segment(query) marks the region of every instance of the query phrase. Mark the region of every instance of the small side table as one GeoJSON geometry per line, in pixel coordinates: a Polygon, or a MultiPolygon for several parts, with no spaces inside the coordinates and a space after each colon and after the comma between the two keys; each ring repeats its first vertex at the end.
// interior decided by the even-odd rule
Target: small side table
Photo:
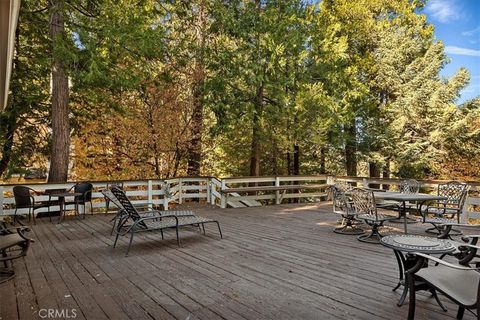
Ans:
{"type": "MultiPolygon", "coordinates": [[[[411,253],[416,252],[430,254],[446,254],[454,251],[455,247],[451,242],[447,240],[415,235],[394,235],[383,237],[380,242],[383,246],[393,249],[395,255],[397,260],[399,271],[399,282],[393,290],[394,291],[403,285],[404,289],[397,305],[402,307],[408,292],[408,285],[406,282],[405,272],[414,266],[418,260],[416,256],[411,253]]],[[[447,311],[439,300],[435,290],[431,290],[430,288],[421,288],[431,291],[437,302],[443,310],[447,311]]],[[[420,282],[418,285],[421,286],[420,282]]]]}
{"type": "Polygon", "coordinates": [[[57,193],[51,193],[50,195],[51,197],[55,197],[59,199],[60,213],[59,219],[58,222],[59,223],[63,220],[65,211],[65,198],[68,197],[73,197],[82,196],[82,193],[68,192],[61,192],[57,193]]]}

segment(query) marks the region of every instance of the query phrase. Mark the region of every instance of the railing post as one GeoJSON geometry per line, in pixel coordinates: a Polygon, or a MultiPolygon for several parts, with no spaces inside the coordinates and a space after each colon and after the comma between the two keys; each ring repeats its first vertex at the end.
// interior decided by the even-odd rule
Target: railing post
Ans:
{"type": "Polygon", "coordinates": [[[178,186],[179,198],[179,204],[182,204],[183,202],[183,193],[182,182],[182,178],[179,178],[178,186]]]}
{"type": "MultiPolygon", "coordinates": [[[[211,198],[211,189],[210,178],[205,178],[206,194],[206,202],[209,203],[211,198]]],[[[200,191],[199,192],[200,194],[200,191]]]]}
{"type": "Polygon", "coordinates": [[[334,185],[335,181],[334,176],[329,176],[331,175],[327,176],[326,183],[326,184],[330,185],[334,185]]]}
{"type": "Polygon", "coordinates": [[[363,186],[364,188],[368,188],[369,186],[368,180],[367,178],[363,178],[362,180],[363,186]]]}
{"type": "Polygon", "coordinates": [[[210,202],[211,205],[215,205],[215,194],[214,194],[216,190],[216,186],[214,182],[213,184],[213,179],[210,179],[210,186],[211,190],[210,195],[211,195],[210,202]]]}
{"type": "Polygon", "coordinates": [[[465,203],[462,209],[462,211],[460,217],[460,223],[468,223],[469,219],[469,210],[470,198],[468,194],[468,189],[467,191],[467,195],[465,201],[465,203]]]}
{"type": "Polygon", "coordinates": [[[163,200],[164,210],[168,210],[169,206],[169,199],[170,193],[169,188],[169,184],[166,179],[165,181],[164,179],[163,184],[164,196],[163,200]]]}
{"type": "MultiPolygon", "coordinates": [[[[280,204],[280,192],[281,191],[277,190],[275,192],[275,204],[280,204]]],[[[280,179],[277,175],[277,177],[275,177],[275,186],[278,187],[280,186],[280,179]]]]}
{"type": "Polygon", "coordinates": [[[226,189],[226,185],[225,180],[222,179],[221,182],[221,208],[225,209],[227,206],[226,197],[226,193],[223,191],[226,189]]]}
{"type": "Polygon", "coordinates": [[[152,180],[148,180],[147,195],[148,199],[147,202],[149,203],[148,206],[149,209],[152,209],[153,207],[152,202],[153,204],[153,185],[152,180]]]}

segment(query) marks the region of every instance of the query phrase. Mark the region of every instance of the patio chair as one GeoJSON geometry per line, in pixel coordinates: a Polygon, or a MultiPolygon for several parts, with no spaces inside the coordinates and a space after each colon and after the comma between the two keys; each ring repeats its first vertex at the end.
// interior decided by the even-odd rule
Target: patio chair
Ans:
{"type": "MultiPolygon", "coordinates": [[[[148,207],[138,206],[131,204],[134,206],[138,213],[142,218],[149,217],[158,216],[158,217],[175,215],[176,216],[195,216],[194,211],[187,210],[177,211],[179,210],[171,211],[162,211],[154,210],[148,207]]],[[[128,214],[124,210],[120,209],[122,205],[113,194],[110,189],[105,189],[101,191],[105,198],[114,204],[118,209],[117,214],[109,221],[112,222],[112,227],[110,235],[113,235],[116,226],[119,221],[128,214]]]]}
{"type": "Polygon", "coordinates": [[[33,195],[38,194],[35,190],[25,186],[14,186],[13,189],[15,204],[14,221],[18,221],[17,217],[17,213],[18,209],[28,209],[28,220],[33,219],[33,223],[36,224],[35,217],[35,210],[42,208],[48,208],[48,211],[50,211],[50,202],[40,202],[36,201],[33,195]]]}
{"type": "MultiPolygon", "coordinates": [[[[414,253],[418,259],[414,267],[406,271],[406,276],[410,294],[408,319],[413,320],[415,316],[416,292],[415,280],[417,279],[425,282],[427,286],[441,293],[459,306],[456,318],[462,320],[465,310],[476,310],[476,318],[480,320],[480,276],[479,269],[453,264],[429,255],[418,253],[414,253]],[[434,262],[439,265],[433,266],[425,267],[428,261],[434,262]]],[[[480,247],[468,245],[467,246],[475,247],[478,251],[480,247]]]]}
{"type": "Polygon", "coordinates": [[[84,209],[83,212],[83,216],[85,219],[86,209],[86,204],[89,203],[91,212],[93,214],[92,194],[93,190],[93,184],[86,182],[76,184],[68,190],[68,192],[81,193],[82,195],[74,197],[73,201],[65,202],[65,207],[68,205],[75,205],[75,214],[80,214],[79,210],[79,206],[82,205],[84,209]]]}
{"type": "MultiPolygon", "coordinates": [[[[468,188],[467,184],[453,181],[447,183],[438,185],[437,194],[448,198],[445,200],[440,200],[426,207],[425,211],[421,214],[423,215],[422,223],[429,223],[434,226],[425,230],[427,233],[442,234],[442,226],[451,223],[460,223],[460,216],[464,207],[468,193],[468,188]],[[429,216],[431,214],[434,216],[429,216]]],[[[461,234],[458,230],[453,230],[449,233],[458,235],[461,234]]]]}
{"type": "Polygon", "coordinates": [[[201,226],[205,235],[205,229],[204,225],[207,223],[216,223],[221,239],[223,236],[218,221],[198,216],[187,216],[165,215],[162,216],[154,215],[142,218],[140,214],[127,197],[123,190],[117,187],[110,188],[110,190],[120,206],[119,208],[126,214],[120,218],[115,229],[116,235],[113,246],[115,249],[119,236],[130,234],[130,239],[125,256],[128,255],[133,239],[135,233],[147,231],[161,231],[162,240],[164,237],[163,230],[175,228],[177,243],[180,247],[179,227],[188,226],[201,226]]]}
{"type": "Polygon", "coordinates": [[[12,261],[26,255],[30,245],[34,240],[27,237],[24,233],[30,230],[26,227],[9,228],[2,227],[0,230],[0,261],[2,261],[4,265],[3,268],[0,268],[0,284],[11,279],[15,276],[15,272],[12,265],[12,261]]]}
{"type": "MultiPolygon", "coordinates": [[[[447,239],[452,240],[449,242],[454,245],[456,250],[448,255],[453,256],[457,258],[459,264],[468,266],[471,263],[475,263],[474,258],[480,258],[480,256],[475,248],[467,246],[465,244],[476,246],[480,238],[480,234],[476,234],[466,235],[462,236],[459,240],[452,239],[452,234],[453,227],[460,227],[473,230],[480,231],[480,225],[463,224],[453,223],[445,224],[441,227],[442,233],[436,237],[442,239],[447,239]]],[[[440,255],[440,259],[443,259],[447,254],[440,255]]]]}
{"type": "Polygon", "coordinates": [[[334,185],[332,188],[332,192],[333,212],[340,215],[342,219],[340,227],[336,227],[334,230],[335,233],[343,234],[356,235],[363,234],[364,230],[360,228],[356,225],[356,213],[353,207],[351,202],[347,197],[344,191],[334,185]]]}
{"type": "Polygon", "coordinates": [[[380,243],[380,240],[383,236],[379,231],[386,221],[397,219],[397,217],[384,214],[378,212],[375,200],[374,193],[370,191],[362,189],[354,189],[351,193],[352,198],[354,207],[358,218],[364,220],[367,225],[371,226],[371,232],[368,234],[361,235],[356,238],[360,241],[371,243],[380,243]]]}

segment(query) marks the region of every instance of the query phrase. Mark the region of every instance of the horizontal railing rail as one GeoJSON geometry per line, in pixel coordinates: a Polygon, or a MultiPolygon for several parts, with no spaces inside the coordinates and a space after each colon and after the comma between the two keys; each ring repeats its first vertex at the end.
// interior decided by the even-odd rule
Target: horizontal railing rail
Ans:
{"type": "MultiPolygon", "coordinates": [[[[250,177],[230,177],[221,179],[209,176],[189,177],[179,177],[167,179],[126,180],[104,181],[90,181],[94,187],[92,195],[93,209],[97,212],[104,212],[106,204],[101,190],[111,183],[123,183],[126,193],[134,203],[143,203],[147,202],[154,206],[167,209],[174,205],[194,200],[204,202],[224,208],[231,207],[239,207],[256,206],[268,204],[280,204],[286,199],[313,201],[322,201],[327,199],[328,187],[338,180],[354,183],[360,186],[369,187],[373,186],[385,189],[397,189],[403,180],[395,179],[323,175],[312,175],[310,176],[272,176],[250,177]]],[[[480,182],[468,181],[469,193],[463,215],[467,218],[480,219],[480,182]]],[[[19,184],[5,184],[0,186],[0,215],[13,215],[15,208],[15,201],[13,195],[13,187],[19,184]]],[[[76,182],[60,183],[40,183],[36,182],[20,184],[39,191],[45,191],[55,189],[70,189],[76,182]]],[[[447,182],[443,180],[420,180],[422,191],[433,193],[439,184],[447,182]]],[[[48,196],[44,195],[35,196],[35,201],[48,201],[48,196]]],[[[35,212],[46,212],[48,208],[42,208],[35,212]]],[[[18,209],[19,214],[26,213],[26,209],[18,209]]],[[[58,207],[52,206],[49,210],[58,211],[58,207]]]]}

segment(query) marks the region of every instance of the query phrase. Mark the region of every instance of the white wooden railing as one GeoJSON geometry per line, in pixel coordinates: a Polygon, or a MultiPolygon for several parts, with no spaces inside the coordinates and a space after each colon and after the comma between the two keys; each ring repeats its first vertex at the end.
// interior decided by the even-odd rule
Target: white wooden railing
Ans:
{"type": "MultiPolygon", "coordinates": [[[[166,209],[184,202],[195,200],[226,208],[231,207],[241,207],[258,206],[268,204],[280,204],[286,199],[292,199],[308,201],[322,201],[327,199],[327,186],[333,184],[335,180],[341,180],[356,183],[361,186],[368,186],[372,184],[378,184],[382,188],[396,189],[401,183],[402,179],[390,179],[318,175],[313,176],[274,176],[252,177],[235,177],[220,179],[213,177],[182,177],[164,180],[153,179],[147,180],[134,180],[122,181],[127,194],[135,204],[149,202],[156,206],[166,209]]],[[[464,211],[466,217],[480,219],[480,182],[469,182],[469,196],[464,211]]],[[[0,214],[6,215],[13,214],[15,206],[13,195],[13,185],[0,185],[0,214]]],[[[94,212],[104,212],[105,204],[104,198],[100,191],[108,185],[116,181],[93,181],[94,191],[92,195],[94,212]]],[[[27,183],[21,184],[40,191],[55,189],[67,189],[73,186],[74,182],[60,184],[38,183],[27,183]]],[[[434,180],[420,180],[423,189],[427,192],[434,192],[438,184],[446,181],[434,180]]],[[[48,201],[48,196],[35,196],[35,201],[48,201]]],[[[38,212],[47,211],[47,207],[35,211],[38,212]]],[[[52,206],[50,210],[55,211],[60,209],[52,206]]]]}

